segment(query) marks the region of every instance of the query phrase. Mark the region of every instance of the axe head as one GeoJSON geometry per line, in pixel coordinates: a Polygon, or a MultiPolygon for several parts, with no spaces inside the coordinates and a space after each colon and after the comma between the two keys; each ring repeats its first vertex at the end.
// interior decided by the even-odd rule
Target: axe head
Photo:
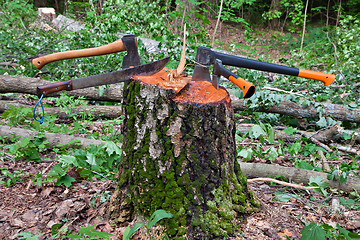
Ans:
{"type": "Polygon", "coordinates": [[[210,75],[210,66],[213,65],[216,59],[214,53],[211,49],[207,47],[199,46],[197,50],[196,59],[196,63],[192,77],[192,81],[208,81],[212,82],[212,84],[217,90],[219,87],[219,76],[216,74],[212,74],[212,78],[210,75]]]}
{"type": "Polygon", "coordinates": [[[140,58],[138,52],[137,40],[135,35],[131,34],[132,35],[126,35],[122,37],[122,41],[124,45],[125,49],[127,53],[124,57],[123,60],[122,67],[123,69],[128,68],[132,66],[136,66],[141,65],[140,60],[140,58]]]}

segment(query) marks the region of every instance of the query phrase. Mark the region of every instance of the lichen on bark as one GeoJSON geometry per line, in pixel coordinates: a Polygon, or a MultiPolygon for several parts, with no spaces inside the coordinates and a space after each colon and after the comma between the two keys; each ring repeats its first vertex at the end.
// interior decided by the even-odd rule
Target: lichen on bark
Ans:
{"type": "Polygon", "coordinates": [[[119,181],[117,190],[113,196],[109,210],[110,218],[115,224],[130,221],[138,215],[148,217],[158,209],[163,209],[172,213],[174,217],[163,222],[167,228],[167,234],[173,239],[222,239],[233,234],[236,229],[236,219],[241,219],[247,214],[256,209],[257,205],[252,194],[247,188],[247,182],[236,160],[235,137],[235,126],[233,114],[229,100],[212,104],[202,104],[179,101],[174,98],[175,92],[171,89],[160,88],[155,85],[149,85],[136,80],[125,85],[123,93],[124,94],[123,111],[125,116],[123,124],[124,139],[122,161],[119,168],[119,181]]]}

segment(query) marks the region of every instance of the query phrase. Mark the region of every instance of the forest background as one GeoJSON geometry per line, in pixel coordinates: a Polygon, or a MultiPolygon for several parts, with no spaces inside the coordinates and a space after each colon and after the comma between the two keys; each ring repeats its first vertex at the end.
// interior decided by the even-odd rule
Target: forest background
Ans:
{"type": "MultiPolygon", "coordinates": [[[[251,82],[257,87],[256,94],[246,102],[246,107],[234,108],[239,125],[250,126],[245,132],[237,131],[238,158],[247,163],[266,163],[326,173],[329,180],[338,181],[345,184],[349,177],[355,177],[359,172],[360,153],[358,137],[360,118],[339,118],[329,111],[329,106],[342,106],[344,115],[354,115],[360,106],[360,0],[334,1],[267,0],[175,1],[118,0],[100,1],[30,1],[20,0],[10,1],[0,0],[0,77],[0,87],[7,75],[30,77],[40,77],[45,80],[62,81],[121,69],[122,53],[118,54],[56,62],[39,71],[31,65],[31,59],[54,52],[100,46],[117,40],[120,34],[135,34],[140,37],[159,41],[159,51],[149,53],[140,39],[139,50],[142,61],[149,62],[170,55],[171,60],[167,67],[175,69],[180,61],[183,29],[186,23],[186,73],[192,74],[196,50],[199,45],[207,46],[250,58],[284,65],[336,74],[336,82],[327,88],[314,81],[300,78],[263,73],[246,69],[233,69],[237,74],[251,82]],[[37,6],[55,7],[56,12],[85,25],[80,31],[74,31],[54,28],[51,24],[45,25],[37,17],[37,6]],[[312,107],[317,110],[310,117],[294,116],[275,109],[285,101],[304,107],[312,107]],[[325,139],[320,145],[310,137],[319,133],[333,128],[339,126],[340,136],[336,139],[325,139]],[[284,131],[287,137],[301,134],[299,138],[276,138],[276,131],[284,131]]],[[[92,178],[95,183],[113,181],[121,150],[115,143],[121,143],[121,114],[112,119],[89,112],[75,112],[71,110],[83,106],[120,106],[117,101],[96,101],[63,93],[57,98],[49,98],[44,101],[45,108],[59,108],[59,113],[45,115],[45,122],[41,125],[33,119],[32,110],[38,99],[35,95],[8,91],[5,86],[0,92],[0,101],[7,101],[2,111],[0,127],[14,127],[38,132],[34,136],[20,138],[0,136],[0,180],[3,196],[10,195],[8,191],[21,192],[31,190],[41,192],[52,187],[53,194],[69,188],[75,189],[80,180],[70,174],[78,169],[84,169],[82,178],[92,178]],[[44,137],[47,132],[70,135],[103,141],[102,144],[83,147],[78,144],[53,145],[44,137]],[[24,104],[17,108],[16,103],[24,104]],[[55,186],[63,190],[54,190],[55,186]]],[[[296,215],[304,228],[321,237],[325,234],[334,238],[350,233],[345,231],[359,232],[360,227],[349,227],[348,222],[359,222],[359,218],[350,219],[344,216],[344,212],[360,213],[360,197],[357,191],[346,192],[329,187],[326,181],[313,177],[307,184],[320,187],[319,194],[291,190],[267,183],[274,190],[266,203],[281,202],[294,205],[296,198],[315,212],[328,216],[312,219],[296,215]],[[333,199],[338,199],[341,208],[337,208],[339,225],[333,224],[334,220],[329,220],[333,214],[324,209],[333,207],[333,199]]],[[[67,226],[66,234],[74,233],[87,235],[79,230],[86,218],[76,220],[64,217],[56,228],[43,228],[30,234],[26,226],[10,227],[6,233],[36,236],[54,236],[62,226],[67,226]]],[[[101,189],[88,199],[100,199],[94,206],[108,202],[111,191],[101,189]]],[[[241,102],[241,91],[225,80],[222,85],[241,102]]],[[[307,238],[296,229],[292,238],[315,239],[307,238]]],[[[104,94],[111,86],[98,87],[99,93],[104,94]]],[[[19,205],[15,215],[22,215],[25,210],[19,205]]],[[[274,178],[285,180],[279,172],[274,178]]]]}

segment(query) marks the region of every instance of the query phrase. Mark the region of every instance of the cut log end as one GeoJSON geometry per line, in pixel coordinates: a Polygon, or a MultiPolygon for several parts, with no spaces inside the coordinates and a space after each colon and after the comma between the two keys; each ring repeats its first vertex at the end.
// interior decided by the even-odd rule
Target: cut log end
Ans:
{"type": "Polygon", "coordinates": [[[225,89],[221,87],[217,89],[213,86],[211,82],[205,81],[200,81],[192,82],[190,77],[184,75],[171,80],[171,77],[170,77],[172,70],[165,68],[163,70],[153,75],[147,76],[137,76],[133,78],[133,80],[142,82],[143,84],[147,84],[156,85],[160,88],[167,89],[172,89],[174,92],[174,96],[172,100],[179,103],[204,104],[218,104],[223,103],[230,107],[231,103],[230,97],[228,93],[225,89]]]}
{"type": "Polygon", "coordinates": [[[230,97],[227,91],[223,88],[216,89],[211,82],[205,81],[197,81],[195,82],[191,82],[175,96],[173,100],[176,102],[182,103],[187,102],[185,103],[200,104],[215,104],[224,103],[230,107],[231,103],[230,97]]]}
{"type": "Polygon", "coordinates": [[[166,68],[164,68],[164,69],[155,74],[148,76],[137,76],[133,77],[133,80],[142,82],[143,84],[150,85],[156,85],[160,88],[165,89],[171,89],[175,92],[173,93],[175,94],[179,92],[191,81],[191,77],[186,77],[188,76],[183,75],[170,81],[170,77],[173,70],[166,68]]]}

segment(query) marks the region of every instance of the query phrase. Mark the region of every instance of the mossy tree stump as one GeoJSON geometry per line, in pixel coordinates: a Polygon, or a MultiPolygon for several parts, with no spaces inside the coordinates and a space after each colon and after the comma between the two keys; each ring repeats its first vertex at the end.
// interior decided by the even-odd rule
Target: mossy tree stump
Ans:
{"type": "Polygon", "coordinates": [[[143,216],[147,218],[158,209],[163,209],[172,213],[174,217],[163,222],[167,228],[167,233],[171,239],[222,239],[233,234],[239,221],[248,213],[254,210],[257,206],[252,194],[247,187],[247,182],[236,159],[235,134],[234,116],[229,95],[223,87],[217,90],[208,82],[190,82],[190,77],[183,77],[171,81],[167,80],[169,72],[165,69],[155,75],[135,78],[124,86],[123,95],[123,112],[125,117],[123,123],[123,132],[124,140],[123,145],[122,162],[119,168],[119,180],[117,189],[112,198],[109,210],[111,221],[116,224],[132,221],[134,217],[143,216]]]}

